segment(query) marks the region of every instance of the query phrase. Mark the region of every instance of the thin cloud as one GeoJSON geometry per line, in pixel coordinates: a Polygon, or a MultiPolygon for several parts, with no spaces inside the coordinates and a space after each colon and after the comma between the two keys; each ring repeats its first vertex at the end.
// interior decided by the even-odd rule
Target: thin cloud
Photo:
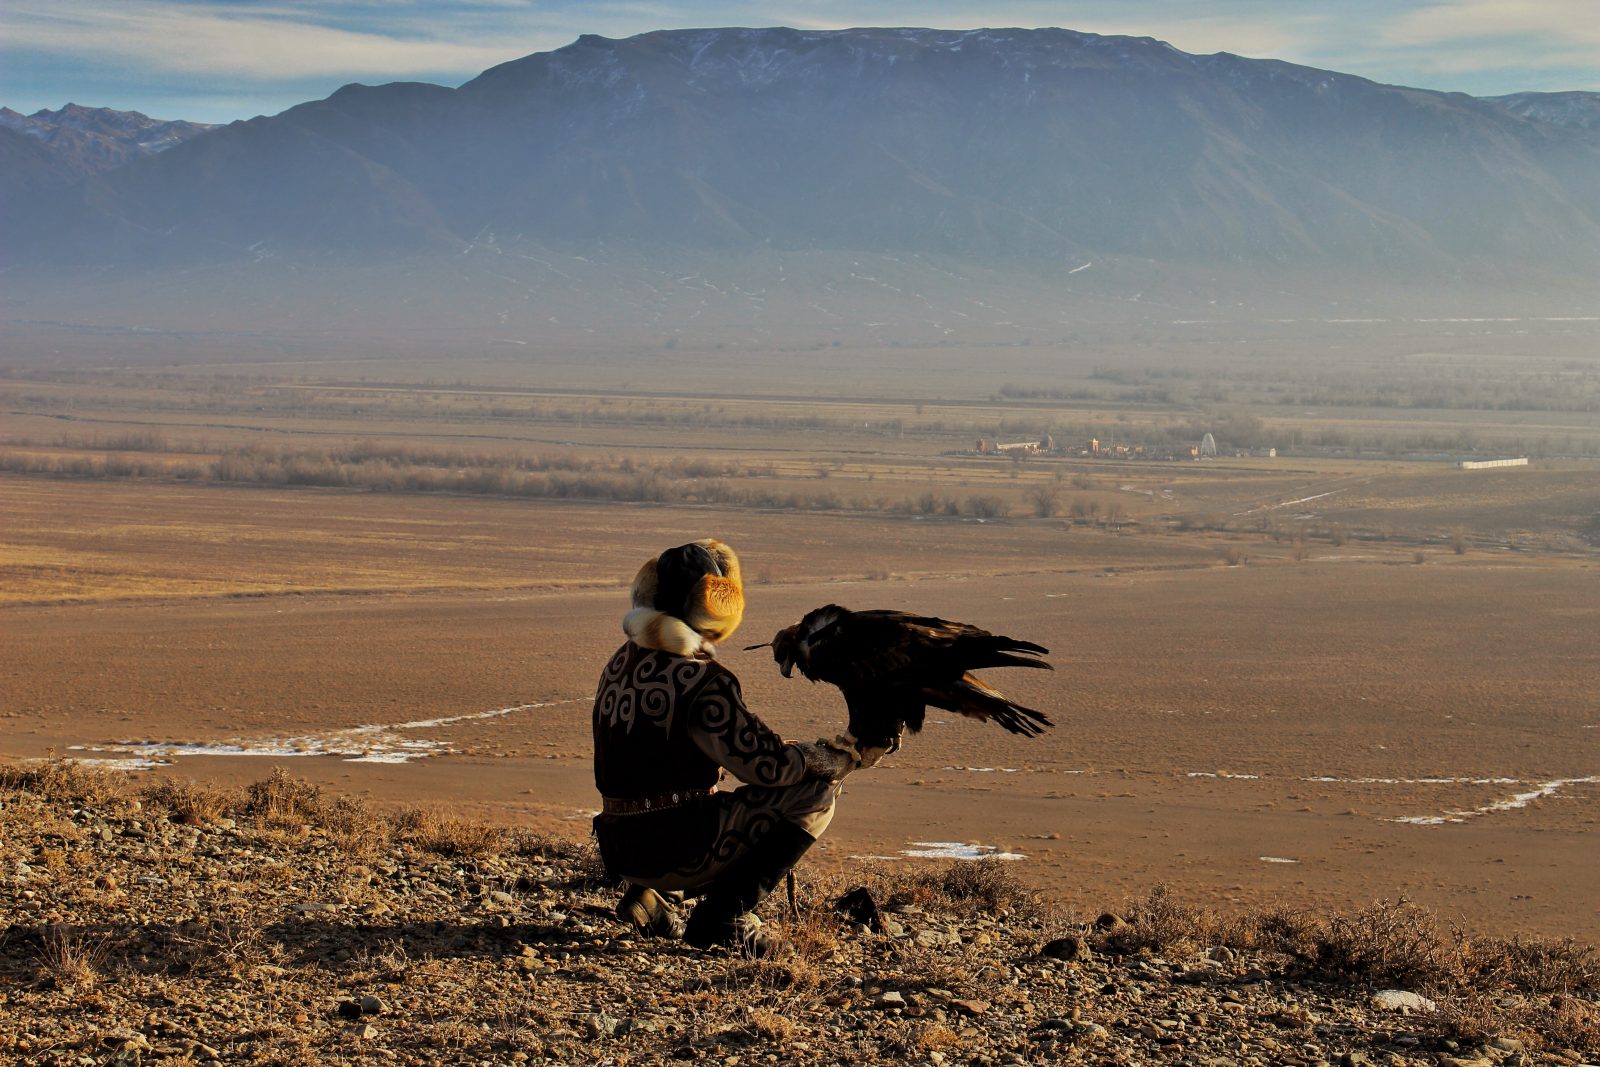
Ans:
{"type": "MultiPolygon", "coordinates": [[[[1539,42],[1542,46],[1562,50],[1600,45],[1600,21],[1592,0],[1455,0],[1444,3],[1435,3],[1395,18],[1382,27],[1377,39],[1381,46],[1432,46],[1444,43],[1474,40],[1492,44],[1518,40],[1539,42]]],[[[1600,53],[1589,51],[1590,58],[1600,63],[1600,53]]]]}
{"type": "Polygon", "coordinates": [[[316,98],[347,82],[422,79],[454,85],[491,66],[531,53],[561,47],[585,32],[620,38],[652,30],[731,25],[838,29],[862,25],[929,25],[954,28],[1056,25],[1092,33],[1155,37],[1194,54],[1224,51],[1345,71],[1383,81],[1490,94],[1528,89],[1593,88],[1600,65],[1600,21],[1592,17],[1594,0],[1343,0],[1339,5],[1257,0],[1217,0],[1202,7],[1191,0],[921,0],[676,0],[0,0],[0,101],[41,106],[69,98],[126,107],[191,99],[212,121],[316,98]],[[257,101],[236,110],[224,104],[227,98],[257,101]]]}
{"type": "Polygon", "coordinates": [[[227,75],[261,82],[330,74],[355,77],[480,70],[508,58],[506,45],[441,39],[411,38],[300,21],[295,8],[253,8],[247,15],[217,7],[193,8],[154,3],[124,2],[109,5],[8,3],[0,17],[0,33],[8,48],[139,67],[156,72],[185,75],[227,75]]]}

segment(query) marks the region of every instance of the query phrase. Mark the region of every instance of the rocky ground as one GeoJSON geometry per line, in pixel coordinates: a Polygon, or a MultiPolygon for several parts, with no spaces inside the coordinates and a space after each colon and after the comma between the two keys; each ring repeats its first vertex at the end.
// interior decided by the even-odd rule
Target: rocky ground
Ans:
{"type": "Polygon", "coordinates": [[[585,846],[458,820],[438,810],[380,811],[348,798],[333,799],[282,773],[238,793],[170,781],[142,788],[65,762],[0,767],[0,1062],[33,1065],[658,1063],[675,1060],[735,1065],[909,1061],[939,1064],[1104,1063],[1127,1064],[1576,1064],[1600,1060],[1600,956],[1585,943],[1465,938],[1402,902],[1354,914],[1214,913],[1156,891],[1097,916],[1064,914],[993,863],[861,868],[845,883],[798,878],[798,916],[773,899],[762,910],[795,946],[785,959],[756,962],[637,936],[610,917],[618,894],[585,846]]]}

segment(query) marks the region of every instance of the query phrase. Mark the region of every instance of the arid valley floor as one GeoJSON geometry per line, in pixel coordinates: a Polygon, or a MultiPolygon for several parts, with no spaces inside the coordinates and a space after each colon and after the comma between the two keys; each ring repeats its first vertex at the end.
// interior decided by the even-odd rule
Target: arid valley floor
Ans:
{"type": "MultiPolygon", "coordinates": [[[[924,865],[917,853],[1011,853],[1017,876],[1067,901],[1106,902],[1167,882],[1179,897],[1218,905],[1280,901],[1346,907],[1405,896],[1471,928],[1595,938],[1600,826],[1600,557],[1582,533],[1600,506],[1594,413],[1319,409],[1316,427],[1380,440],[1434,422],[1443,438],[1509,447],[1530,433],[1563,435],[1568,454],[1512,470],[1458,471],[1442,461],[1326,447],[1308,454],[1166,463],[1039,455],[1024,462],[968,454],[973,437],[1110,426],[1129,440],[1175,434],[1198,418],[1188,406],[1126,400],[1085,365],[1081,380],[1110,391],[1093,400],[887,397],[875,377],[811,403],[788,391],[657,396],[595,389],[576,358],[554,364],[559,389],[532,388],[530,374],[487,362],[443,379],[428,365],[375,382],[354,366],[13,371],[0,382],[0,680],[0,757],[118,760],[135,774],[249,783],[279,764],[330,789],[395,804],[424,802],[580,840],[596,803],[589,766],[588,702],[599,666],[619,641],[626,583],[645,556],[699,535],[726,538],[746,560],[750,612],[726,655],[754,708],[788,737],[833,733],[844,707],[831,689],[782,679],[765,652],[739,652],[820,603],[905,608],[960,619],[1049,645],[1056,672],[992,679],[1058,724],[1036,741],[940,716],[879,767],[852,778],[833,828],[810,862],[838,871],[864,855],[924,865]]],[[[1304,414],[1258,404],[1241,408],[1266,436],[1304,414]]],[[[933,353],[934,381],[953,385],[955,358],[933,353]]],[[[689,365],[730,361],[723,353],[684,353],[689,365]]]]}

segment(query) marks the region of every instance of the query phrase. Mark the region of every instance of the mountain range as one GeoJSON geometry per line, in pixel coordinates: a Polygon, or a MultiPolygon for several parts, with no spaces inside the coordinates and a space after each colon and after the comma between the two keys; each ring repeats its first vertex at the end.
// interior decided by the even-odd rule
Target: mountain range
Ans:
{"type": "Polygon", "coordinates": [[[941,272],[971,285],[1021,286],[1042,301],[1055,291],[1158,285],[1204,297],[1252,291],[1262,279],[1313,294],[1336,278],[1378,289],[1391,282],[1594,296],[1600,269],[1600,93],[1527,93],[1491,99],[1394,86],[1278,61],[1185,53],[1157,40],[1052,30],[718,30],[657,32],[617,41],[593,36],[498,66],[455,89],[427,84],[353,85],[280,114],[207,130],[185,123],[139,126],[131,140],[107,140],[76,111],[0,116],[0,135],[47,115],[66,116],[32,146],[0,137],[7,238],[0,260],[16,279],[92,277],[124,286],[203,266],[238,285],[256,284],[278,311],[317,319],[332,298],[322,284],[309,304],[285,273],[309,271],[379,302],[404,303],[394,284],[441,313],[475,321],[506,295],[483,296],[488,274],[519,290],[514,320],[538,321],[566,275],[606,267],[604,284],[651,302],[660,279],[697,265],[743,263],[729,275],[800,285],[825,293],[832,265],[867,255],[937,289],[941,272]],[[74,163],[35,150],[77,140],[124,147],[78,151],[74,163]]]}

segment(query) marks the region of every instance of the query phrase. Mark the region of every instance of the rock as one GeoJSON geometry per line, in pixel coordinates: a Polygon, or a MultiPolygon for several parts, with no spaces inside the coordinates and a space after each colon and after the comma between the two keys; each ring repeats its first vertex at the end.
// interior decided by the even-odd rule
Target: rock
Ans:
{"type": "Polygon", "coordinates": [[[352,1019],[359,1019],[363,1014],[361,1004],[354,1000],[343,1000],[338,1003],[336,1009],[337,1013],[341,1018],[352,1019]]]}
{"type": "Polygon", "coordinates": [[[870,1006],[875,1009],[882,1010],[888,1010],[906,1007],[905,997],[897,991],[890,990],[880,994],[870,1000],[870,1006]]]}
{"type": "Polygon", "coordinates": [[[1372,1002],[1375,1007],[1386,1010],[1405,1012],[1416,1011],[1431,1011],[1435,1009],[1435,1004],[1432,1000],[1412,992],[1393,989],[1377,991],[1372,998],[1372,1002]]]}
{"type": "Polygon", "coordinates": [[[913,937],[914,943],[927,947],[936,947],[960,943],[959,935],[932,929],[923,929],[917,931],[913,937]]]}
{"type": "Polygon", "coordinates": [[[363,1023],[352,1028],[350,1032],[352,1036],[359,1040],[370,1040],[377,1036],[378,1031],[376,1027],[369,1023],[363,1023]]]}
{"type": "Polygon", "coordinates": [[[362,997],[359,1003],[360,1012],[365,1015],[378,1015],[384,1013],[387,1007],[381,999],[374,995],[367,995],[362,997]]]}
{"type": "Polygon", "coordinates": [[[1080,936],[1073,935],[1051,940],[1040,949],[1041,956],[1068,961],[1086,961],[1092,958],[1092,952],[1087,942],[1080,936]]]}
{"type": "Polygon", "coordinates": [[[841,895],[833,904],[834,910],[853,923],[865,926],[876,932],[883,932],[882,912],[867,887],[857,887],[841,895]]]}
{"type": "Polygon", "coordinates": [[[976,1016],[986,1013],[990,1007],[989,1002],[976,999],[949,1000],[949,1007],[965,1015],[976,1016]]]}
{"type": "Polygon", "coordinates": [[[1088,1024],[1077,1032],[1076,1039],[1079,1043],[1087,1045],[1101,1045],[1110,1039],[1111,1033],[1107,1028],[1099,1024],[1088,1024]]]}

